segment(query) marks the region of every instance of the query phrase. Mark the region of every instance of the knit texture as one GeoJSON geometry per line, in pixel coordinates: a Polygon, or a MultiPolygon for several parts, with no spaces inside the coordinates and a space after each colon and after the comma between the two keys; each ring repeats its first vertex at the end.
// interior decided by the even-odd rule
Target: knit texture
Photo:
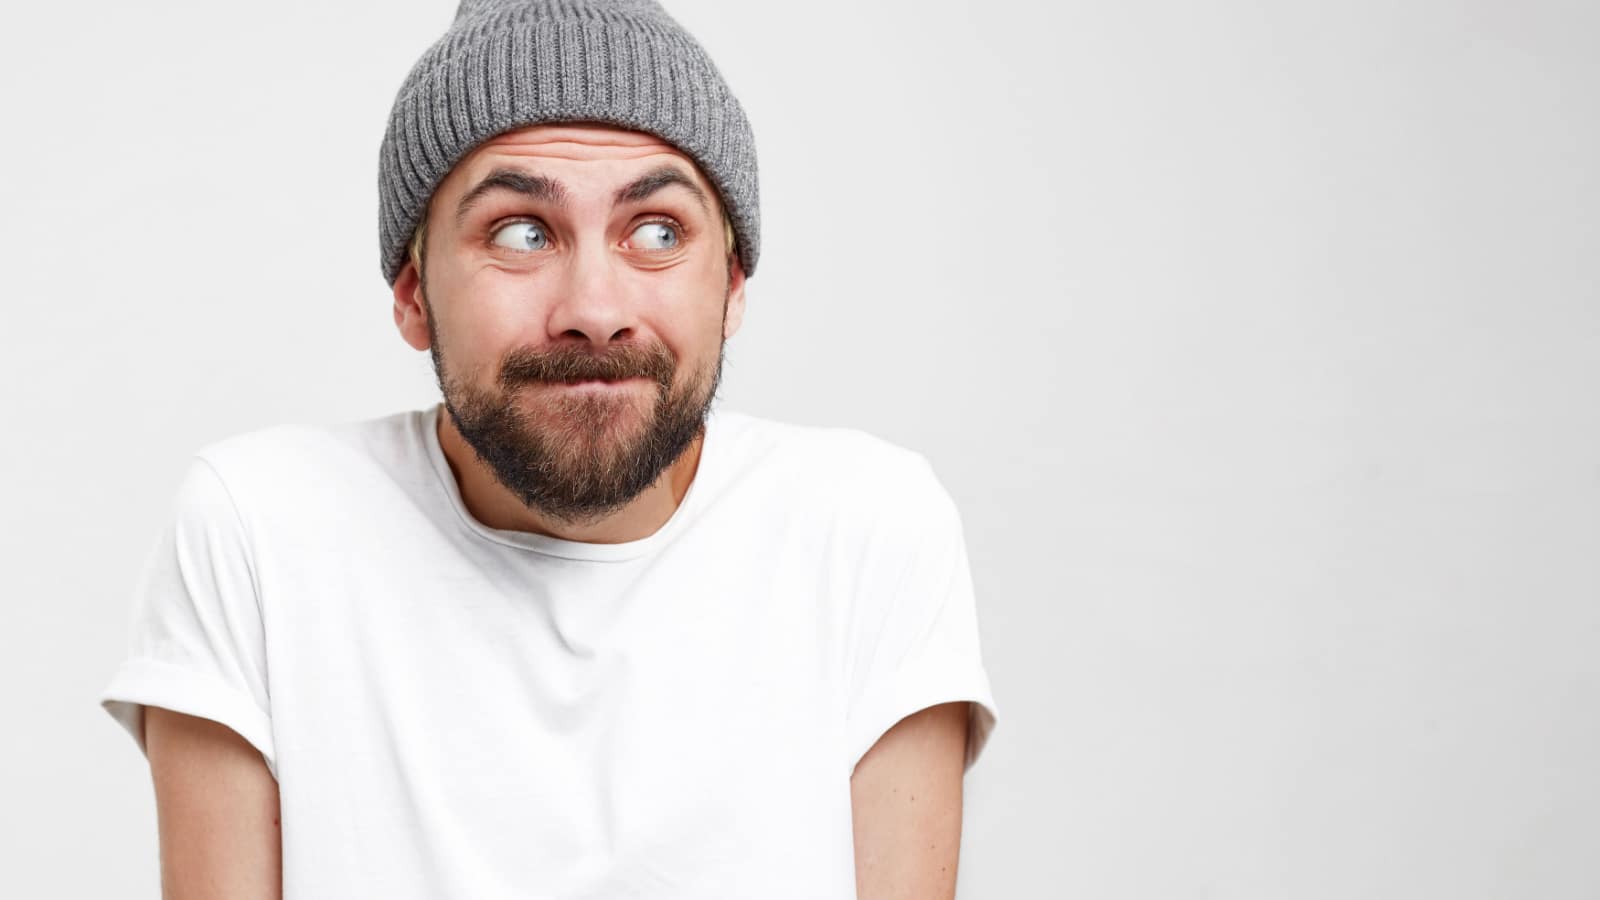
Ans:
{"type": "Polygon", "coordinates": [[[747,277],[753,273],[759,253],[758,171],[753,132],[744,111],[699,43],[652,0],[462,0],[448,31],[420,56],[397,93],[380,150],[379,171],[381,261],[384,278],[392,288],[406,260],[408,243],[434,191],[458,161],[480,143],[500,133],[538,123],[593,121],[612,124],[656,135],[695,160],[717,190],[733,225],[740,262],[747,277]]]}

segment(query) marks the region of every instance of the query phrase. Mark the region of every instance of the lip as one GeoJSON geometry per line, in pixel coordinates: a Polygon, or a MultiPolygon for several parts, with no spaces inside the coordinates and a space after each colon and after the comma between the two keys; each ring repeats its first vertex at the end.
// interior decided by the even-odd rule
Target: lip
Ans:
{"type": "Polygon", "coordinates": [[[549,386],[566,390],[587,391],[611,391],[622,390],[644,379],[634,377],[613,381],[608,381],[597,379],[572,382],[549,383],[549,386]]]}

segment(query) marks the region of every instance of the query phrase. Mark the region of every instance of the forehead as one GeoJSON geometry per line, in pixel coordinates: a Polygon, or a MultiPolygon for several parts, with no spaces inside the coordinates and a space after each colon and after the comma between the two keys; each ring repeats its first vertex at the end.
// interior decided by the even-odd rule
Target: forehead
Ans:
{"type": "Polygon", "coordinates": [[[439,194],[461,193],[492,169],[506,164],[536,170],[541,162],[556,168],[587,162],[605,164],[597,167],[617,172],[619,177],[640,169],[671,161],[679,163],[703,189],[710,190],[711,184],[694,160],[673,145],[652,134],[603,123],[542,123],[502,133],[477,146],[455,166],[440,185],[439,194]]]}

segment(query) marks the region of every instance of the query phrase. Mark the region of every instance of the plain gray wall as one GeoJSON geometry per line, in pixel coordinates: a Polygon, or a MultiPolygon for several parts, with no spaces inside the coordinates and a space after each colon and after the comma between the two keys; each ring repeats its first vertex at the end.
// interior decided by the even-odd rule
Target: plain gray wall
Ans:
{"type": "MultiPolygon", "coordinates": [[[[751,115],[760,154],[765,249],[725,374],[724,405],[792,421],[859,426],[927,453],[964,512],[1000,724],[967,784],[962,898],[1595,898],[1600,889],[1600,302],[1596,8],[1591,2],[1085,3],[666,0],[709,50],[751,115]]],[[[438,396],[426,358],[398,339],[376,257],[376,152],[391,99],[410,64],[449,22],[454,1],[300,3],[35,3],[3,12],[0,238],[6,316],[2,615],[4,895],[158,897],[156,813],[145,759],[95,700],[123,652],[131,585],[190,451],[208,440],[281,421],[334,422],[426,404],[438,396]]]]}

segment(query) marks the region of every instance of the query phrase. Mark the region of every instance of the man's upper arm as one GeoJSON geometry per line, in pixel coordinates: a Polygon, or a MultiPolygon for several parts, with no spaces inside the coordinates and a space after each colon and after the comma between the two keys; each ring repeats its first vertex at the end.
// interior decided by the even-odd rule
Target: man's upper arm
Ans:
{"type": "Polygon", "coordinates": [[[281,895],[279,801],[266,660],[265,621],[256,585],[252,532],[231,490],[211,461],[197,453],[190,461],[175,496],[169,518],[149,552],[134,591],[127,653],[101,697],[101,704],[132,736],[147,758],[154,783],[159,823],[163,896],[167,900],[219,897],[277,900],[281,895]]]}
{"type": "Polygon", "coordinates": [[[939,704],[906,716],[887,731],[858,762],[851,779],[857,895],[860,900],[948,900],[954,898],[961,832],[963,775],[969,716],[967,701],[939,704]]]}
{"type": "Polygon", "coordinates": [[[881,522],[862,542],[870,549],[857,580],[845,643],[846,764],[853,767],[891,727],[913,713],[943,703],[971,701],[964,763],[969,770],[982,751],[999,717],[980,649],[976,596],[959,508],[923,458],[919,457],[908,478],[884,478],[885,483],[906,482],[893,502],[884,501],[881,522]]]}
{"type": "Polygon", "coordinates": [[[278,784],[260,751],[230,728],[215,721],[154,706],[144,706],[145,741],[157,799],[163,900],[227,897],[231,900],[281,900],[281,840],[278,784]]]}

